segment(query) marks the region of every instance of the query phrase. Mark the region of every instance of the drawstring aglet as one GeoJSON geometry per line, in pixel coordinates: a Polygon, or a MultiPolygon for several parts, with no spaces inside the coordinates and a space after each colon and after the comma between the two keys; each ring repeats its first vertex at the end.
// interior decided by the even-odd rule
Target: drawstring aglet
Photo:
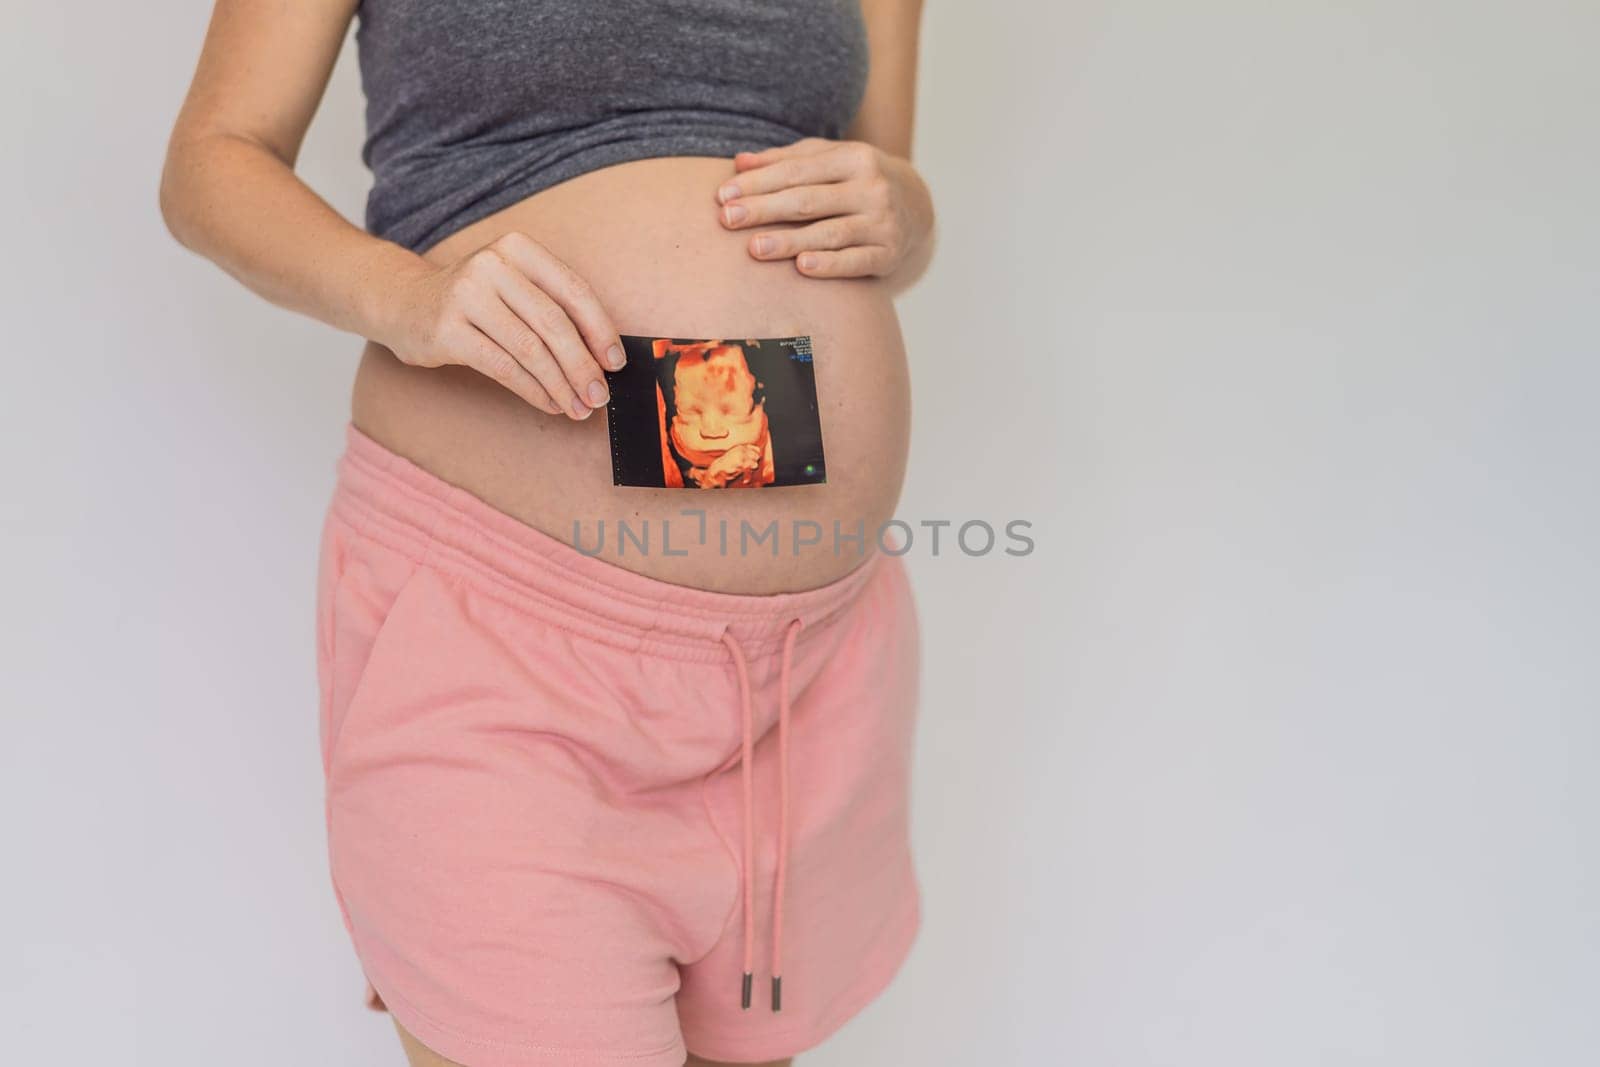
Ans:
{"type": "Polygon", "coordinates": [[[752,972],[745,972],[742,977],[741,1008],[746,1010],[751,1006],[752,998],[753,976],[752,972]]]}
{"type": "Polygon", "coordinates": [[[782,980],[781,976],[774,976],[771,981],[771,1011],[776,1012],[781,1011],[781,998],[782,980]]]}

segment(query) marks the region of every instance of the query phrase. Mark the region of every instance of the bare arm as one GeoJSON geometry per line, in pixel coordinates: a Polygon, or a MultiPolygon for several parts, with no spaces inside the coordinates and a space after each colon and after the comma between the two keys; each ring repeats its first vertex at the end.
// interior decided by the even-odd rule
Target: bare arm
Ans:
{"type": "Polygon", "coordinates": [[[908,161],[912,156],[915,98],[922,0],[860,0],[871,55],[868,82],[862,102],[846,135],[848,139],[865,141],[908,161]]]}
{"type": "Polygon", "coordinates": [[[345,219],[294,174],[293,166],[353,16],[357,0],[217,0],[195,76],[170,138],[160,189],[161,210],[171,232],[184,246],[212,260],[260,295],[278,304],[381,343],[405,362],[420,366],[469,365],[543,410],[582,419],[605,401],[601,366],[621,361],[615,328],[586,284],[538,243],[523,235],[509,235],[449,267],[440,267],[394,243],[373,237],[345,219]]]}
{"type": "Polygon", "coordinates": [[[215,8],[194,79],[171,136],[160,188],[161,210],[173,235],[186,247],[210,259],[259,294],[277,304],[369,338],[382,331],[373,295],[377,279],[427,268],[419,256],[391,243],[373,238],[347,221],[292,173],[303,138],[321,99],[357,0],[317,0],[288,5],[262,0],[222,0],[215,8]]]}
{"type": "Polygon", "coordinates": [[[911,160],[922,0],[860,0],[871,59],[863,100],[841,143],[808,137],[793,144],[735,156],[737,177],[716,191],[723,226],[752,230],[748,253],[759,260],[794,259],[799,272],[814,278],[881,277],[897,295],[924,274],[935,245],[935,215],[930,191],[911,160]],[[810,222],[797,228],[766,230],[771,223],[810,222]]]}
{"type": "Polygon", "coordinates": [[[912,232],[905,257],[886,277],[891,290],[899,294],[923,276],[932,258],[936,236],[935,217],[931,192],[911,162],[914,136],[915,100],[923,0],[861,0],[871,59],[867,89],[847,137],[876,145],[895,159],[889,162],[890,170],[899,170],[912,232]]]}

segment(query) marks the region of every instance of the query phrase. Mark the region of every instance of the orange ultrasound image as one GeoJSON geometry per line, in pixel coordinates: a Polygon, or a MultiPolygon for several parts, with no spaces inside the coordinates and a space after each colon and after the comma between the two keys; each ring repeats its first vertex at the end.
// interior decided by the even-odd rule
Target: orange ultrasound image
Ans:
{"type": "Polygon", "coordinates": [[[814,360],[809,337],[734,340],[625,337],[628,362],[622,370],[608,374],[613,398],[608,408],[615,484],[688,489],[760,488],[781,485],[814,484],[826,481],[815,389],[814,360]]]}
{"type": "Polygon", "coordinates": [[[670,487],[684,487],[684,475],[699,488],[770,486],[775,479],[772,440],[763,402],[755,398],[757,381],[739,344],[700,344],[678,345],[666,339],[656,339],[653,351],[654,359],[676,354],[672,376],[675,410],[669,423],[665,395],[659,383],[656,390],[665,484],[670,487]],[[680,459],[688,462],[686,469],[680,467],[680,459]]]}

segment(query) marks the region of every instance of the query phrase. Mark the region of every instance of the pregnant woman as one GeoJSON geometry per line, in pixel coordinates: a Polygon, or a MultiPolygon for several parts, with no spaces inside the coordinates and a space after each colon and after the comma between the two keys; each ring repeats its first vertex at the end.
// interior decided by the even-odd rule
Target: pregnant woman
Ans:
{"type": "MultiPolygon", "coordinates": [[[[322,536],[317,642],[330,863],[336,898],[366,979],[368,1004],[390,1011],[411,1064],[498,1067],[779,1063],[826,1038],[876,996],[899,969],[919,928],[919,893],[908,841],[909,756],[916,703],[917,628],[905,572],[877,537],[898,502],[908,443],[908,369],[892,298],[922,274],[934,241],[931,196],[910,162],[918,0],[302,0],[218,0],[196,75],[172,136],[160,195],[173,234],[268,299],[365,338],[338,477],[322,536]],[[613,486],[607,407],[626,335],[686,340],[808,338],[827,477],[821,484],[771,484],[754,457],[737,472],[694,467],[683,489],[613,486]],[[293,175],[296,154],[353,19],[367,104],[364,156],[374,175],[364,230],[347,222],[293,175]],[[650,540],[616,543],[619,520],[650,540]]],[[[692,365],[740,364],[743,350],[701,346],[692,365]]],[[[755,418],[753,372],[743,370],[743,420],[755,418]]]]}

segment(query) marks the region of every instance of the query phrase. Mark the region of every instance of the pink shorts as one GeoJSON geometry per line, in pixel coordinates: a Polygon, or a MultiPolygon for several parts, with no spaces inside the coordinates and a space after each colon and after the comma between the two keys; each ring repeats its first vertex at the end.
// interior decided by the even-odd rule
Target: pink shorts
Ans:
{"type": "Polygon", "coordinates": [[[874,998],[898,971],[919,929],[919,889],[909,847],[908,786],[918,669],[917,621],[903,565],[878,553],[838,582],[799,594],[747,597],[688,589],[631,573],[528,527],[394,454],[351,427],[323,537],[318,616],[318,653],[329,848],[335,894],[370,988],[367,995],[433,1051],[468,1067],[680,1067],[687,1053],[734,1063],[785,1058],[820,1043],[874,998]]]}

